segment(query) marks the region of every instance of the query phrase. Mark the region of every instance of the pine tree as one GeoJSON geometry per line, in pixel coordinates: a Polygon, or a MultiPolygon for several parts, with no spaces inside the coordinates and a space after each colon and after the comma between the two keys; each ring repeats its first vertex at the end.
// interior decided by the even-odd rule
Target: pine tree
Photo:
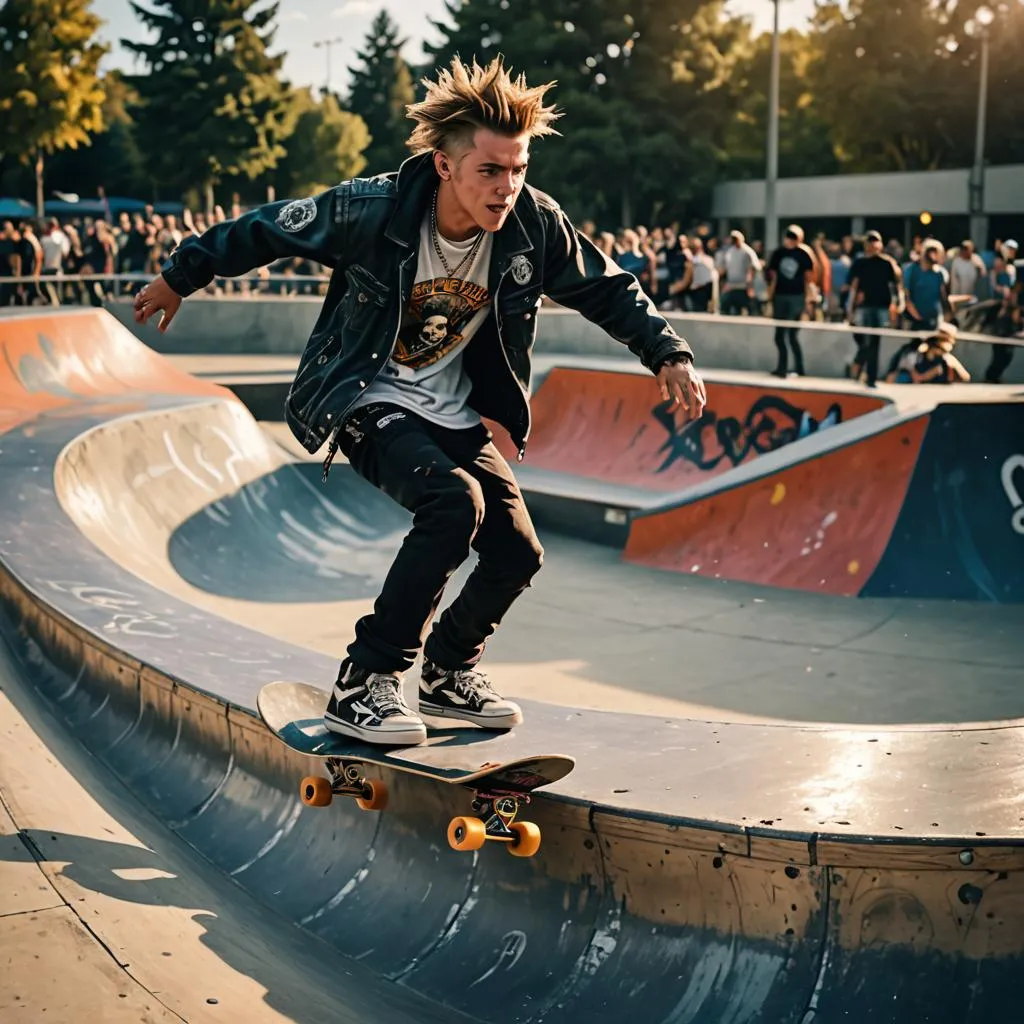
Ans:
{"type": "Polygon", "coordinates": [[[128,77],[140,98],[139,106],[131,111],[138,125],[137,137],[153,182],[180,194],[191,189],[205,191],[207,206],[212,205],[213,186],[227,176],[242,175],[253,180],[285,155],[282,144],[294,126],[295,111],[285,83],[280,78],[284,55],[270,55],[278,4],[254,0],[152,0],[155,11],[131,2],[139,18],[158,35],[152,43],[121,42],[144,61],[149,74],[128,77]]]}
{"type": "Polygon", "coordinates": [[[446,0],[447,19],[433,23],[443,39],[427,51],[441,65],[455,54],[484,63],[502,52],[531,83],[558,82],[550,96],[565,115],[556,126],[565,138],[542,139],[532,150],[529,181],[554,195],[573,216],[598,218],[609,227],[660,217],[667,220],[705,203],[723,153],[724,136],[736,100],[729,83],[732,70],[744,54],[742,26],[724,15],[724,0],[471,0],[446,0]]]}
{"type": "Polygon", "coordinates": [[[43,176],[45,155],[88,143],[91,133],[101,130],[104,92],[97,68],[107,48],[94,39],[101,20],[91,11],[92,0],[6,0],[0,10],[0,157],[13,154],[23,163],[35,166],[37,215],[43,216],[44,191],[43,176]]]}
{"type": "Polygon", "coordinates": [[[350,68],[351,82],[347,107],[363,119],[372,139],[364,154],[368,172],[372,174],[394,170],[409,154],[405,142],[413,125],[405,119],[407,105],[414,101],[414,90],[410,68],[400,53],[407,40],[399,40],[397,25],[385,10],[381,10],[374,20],[365,40],[363,49],[357,52],[358,65],[350,68]]]}

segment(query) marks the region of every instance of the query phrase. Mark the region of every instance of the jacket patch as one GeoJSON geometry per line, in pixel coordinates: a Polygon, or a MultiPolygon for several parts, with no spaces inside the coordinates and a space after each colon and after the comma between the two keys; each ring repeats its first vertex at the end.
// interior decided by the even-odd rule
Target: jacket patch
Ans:
{"type": "Polygon", "coordinates": [[[276,223],[285,231],[293,233],[301,231],[315,220],[317,212],[316,201],[312,198],[306,198],[291,202],[281,209],[276,219],[276,223]]]}
{"type": "Polygon", "coordinates": [[[522,285],[526,284],[531,278],[533,274],[533,266],[526,256],[522,255],[517,255],[511,262],[511,271],[513,278],[517,284],[522,285]]]}

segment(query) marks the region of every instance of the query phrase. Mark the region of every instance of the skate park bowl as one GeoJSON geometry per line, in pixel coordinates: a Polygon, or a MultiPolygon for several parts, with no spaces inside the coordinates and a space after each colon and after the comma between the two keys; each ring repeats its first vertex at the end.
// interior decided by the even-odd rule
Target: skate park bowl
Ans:
{"type": "Polygon", "coordinates": [[[0,600],[6,642],[37,698],[155,817],[312,943],[324,943],[389,984],[477,1021],[986,1021],[1016,1013],[1024,968],[1024,734],[1021,725],[1018,527],[1022,407],[1004,392],[904,402],[856,390],[743,389],[773,427],[723,405],[717,421],[740,422],[679,443],[655,415],[647,436],[621,447],[659,403],[644,378],[608,363],[549,365],[537,388],[536,487],[564,510],[602,524],[610,511],[626,511],[625,552],[545,535],[551,583],[525,595],[504,647],[493,647],[509,676],[545,676],[559,651],[541,621],[556,619],[580,658],[602,663],[612,677],[706,675],[698,714],[599,707],[608,680],[597,663],[588,702],[555,703],[566,690],[519,696],[527,719],[515,738],[528,752],[569,752],[577,770],[541,793],[530,809],[545,838],[535,859],[450,851],[443,840],[447,819],[467,810],[458,788],[386,772],[389,808],[380,814],[337,800],[328,809],[305,808],[297,782],[311,765],[272,739],[254,713],[259,687],[276,678],[328,683],[337,669],[333,651],[370,601],[409,521],[339,465],[320,488],[316,465],[288,454],[231,393],[189,376],[139,342],[102,310],[0,317],[0,600]],[[913,528],[906,506],[944,498],[932,521],[922,521],[920,543],[943,556],[941,528],[973,515],[956,588],[975,587],[969,598],[928,593],[932,580],[907,597],[922,549],[903,549],[904,562],[879,576],[892,543],[913,528]],[[751,522],[770,559],[814,559],[819,579],[850,577],[849,562],[867,565],[882,597],[866,589],[814,584],[812,572],[778,579],[733,567],[751,522]],[[641,546],[640,526],[698,506],[690,529],[717,530],[706,546],[741,582],[692,569],[689,532],[673,541],[668,527],[641,546]],[[785,475],[897,431],[881,451],[844,464],[859,488],[785,475]],[[994,484],[974,464],[926,458],[932,432],[989,444],[994,484]],[[768,519],[806,493],[823,534],[768,519]],[[558,413],[541,396],[553,380],[582,404],[558,413]],[[855,677],[878,690],[848,689],[831,722],[823,698],[855,677]],[[875,516],[870,534],[829,547],[851,520],[875,516]],[[951,472],[964,499],[957,505],[943,488],[951,472]],[[772,705],[756,703],[756,689],[770,690],[772,705]]]}

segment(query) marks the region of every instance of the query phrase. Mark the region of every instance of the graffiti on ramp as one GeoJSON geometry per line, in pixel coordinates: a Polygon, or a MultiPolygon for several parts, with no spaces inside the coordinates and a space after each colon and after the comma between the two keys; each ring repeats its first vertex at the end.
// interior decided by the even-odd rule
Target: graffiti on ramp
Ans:
{"type": "Polygon", "coordinates": [[[723,415],[711,408],[706,408],[700,419],[680,425],[671,407],[672,402],[662,402],[652,410],[653,417],[668,433],[668,438],[658,451],[666,456],[656,472],[662,473],[679,460],[684,460],[704,471],[714,471],[724,462],[735,468],[750,457],[770,453],[795,441],[842,422],[842,408],[838,402],[832,402],[824,416],[819,420],[809,411],[776,394],[763,394],[752,403],[742,420],[735,416],[723,415]]]}

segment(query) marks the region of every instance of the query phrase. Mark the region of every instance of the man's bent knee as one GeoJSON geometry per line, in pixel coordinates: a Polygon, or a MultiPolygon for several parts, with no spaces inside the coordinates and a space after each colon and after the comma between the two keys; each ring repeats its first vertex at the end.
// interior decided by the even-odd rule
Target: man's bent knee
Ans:
{"type": "Polygon", "coordinates": [[[483,521],[485,512],[485,500],[479,483],[462,469],[456,468],[447,472],[439,473],[429,486],[426,500],[418,511],[431,517],[433,527],[450,536],[456,536],[468,544],[472,540],[483,521]]]}
{"type": "Polygon", "coordinates": [[[492,561],[496,561],[501,574],[508,579],[512,579],[526,586],[540,570],[543,564],[544,550],[535,534],[526,534],[516,533],[506,540],[497,552],[490,553],[492,561]]]}

